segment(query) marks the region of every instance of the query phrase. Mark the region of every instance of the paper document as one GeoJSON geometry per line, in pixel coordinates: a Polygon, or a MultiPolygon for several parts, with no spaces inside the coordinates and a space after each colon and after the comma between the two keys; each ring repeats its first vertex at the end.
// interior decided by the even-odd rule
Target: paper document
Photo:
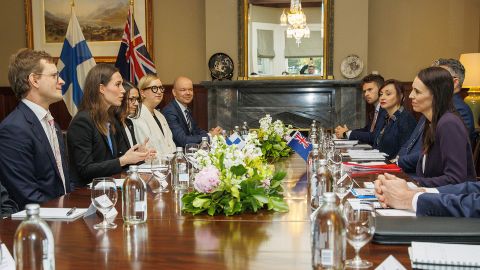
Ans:
{"type": "MultiPolygon", "coordinates": [[[[125,179],[123,178],[115,178],[114,181],[117,188],[122,188],[123,184],[125,179]]],[[[88,183],[90,184],[86,185],[90,188],[91,188],[92,183],[88,183]]]]}
{"type": "Polygon", "coordinates": [[[410,258],[412,263],[423,264],[445,265],[462,266],[471,267],[476,266],[480,266],[480,245],[450,244],[433,243],[423,242],[412,242],[412,246],[409,249],[410,258]]]}
{"type": "Polygon", "coordinates": [[[15,270],[16,268],[15,266],[15,262],[12,256],[7,248],[4,244],[1,244],[1,255],[2,253],[0,264],[0,269],[5,270],[15,270]]]}
{"type": "Polygon", "coordinates": [[[410,210],[394,209],[378,209],[376,210],[377,214],[378,214],[382,216],[416,216],[416,214],[415,212],[410,210]]]}
{"type": "MultiPolygon", "coordinates": [[[[73,208],[42,208],[44,207],[40,208],[40,217],[44,219],[56,219],[69,220],[73,220],[83,215],[87,210],[87,208],[76,208],[74,212],[71,214],[67,216],[67,212],[71,210],[73,208]]],[[[24,210],[11,215],[12,219],[24,219],[26,216],[26,210],[24,210]]]]}

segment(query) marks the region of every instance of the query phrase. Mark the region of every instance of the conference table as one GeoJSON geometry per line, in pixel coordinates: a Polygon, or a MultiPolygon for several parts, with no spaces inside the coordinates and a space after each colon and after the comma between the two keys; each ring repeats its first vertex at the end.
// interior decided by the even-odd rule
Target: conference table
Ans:
{"type": "MultiPolygon", "coordinates": [[[[182,213],[181,193],[171,191],[157,195],[149,192],[148,199],[148,218],[146,223],[133,226],[124,226],[121,214],[121,190],[115,207],[119,213],[115,220],[118,227],[112,230],[94,230],[93,225],[101,221],[101,217],[94,215],[68,222],[62,221],[48,221],[55,239],[55,256],[57,269],[227,269],[311,269],[310,224],[309,216],[311,212],[307,204],[306,191],[305,162],[296,153],[289,158],[275,164],[276,168],[288,172],[284,182],[284,194],[290,210],[284,214],[262,210],[256,214],[250,213],[233,216],[210,216],[203,214],[194,216],[182,213]]],[[[374,263],[373,269],[390,255],[395,256],[407,269],[411,268],[406,245],[382,245],[370,243],[361,249],[360,256],[374,263]]],[[[88,208],[90,201],[90,189],[82,188],[55,200],[44,203],[41,207],[75,207],[88,208]]],[[[0,221],[0,238],[13,255],[13,237],[20,220],[5,219],[0,221]]],[[[375,175],[368,175],[355,180],[359,181],[372,181],[375,175]]],[[[352,258],[354,254],[353,249],[348,245],[346,258],[352,258]]]]}

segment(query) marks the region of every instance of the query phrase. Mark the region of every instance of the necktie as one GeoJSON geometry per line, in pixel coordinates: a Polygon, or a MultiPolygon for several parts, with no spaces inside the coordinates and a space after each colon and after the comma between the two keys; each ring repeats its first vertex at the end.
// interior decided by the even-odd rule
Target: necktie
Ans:
{"type": "Polygon", "coordinates": [[[192,132],[192,117],[189,109],[185,109],[185,111],[184,111],[186,116],[187,124],[190,132],[192,132]]]}
{"type": "Polygon", "coordinates": [[[65,192],[66,192],[65,181],[60,150],[55,126],[54,119],[50,113],[51,112],[47,112],[47,114],[45,117],[46,121],[48,125],[50,141],[50,144],[52,148],[54,155],[57,167],[61,177],[63,184],[65,192]]]}
{"type": "Polygon", "coordinates": [[[377,119],[379,111],[375,110],[374,118],[373,118],[370,129],[370,132],[373,132],[375,128],[375,126],[377,119]]]}

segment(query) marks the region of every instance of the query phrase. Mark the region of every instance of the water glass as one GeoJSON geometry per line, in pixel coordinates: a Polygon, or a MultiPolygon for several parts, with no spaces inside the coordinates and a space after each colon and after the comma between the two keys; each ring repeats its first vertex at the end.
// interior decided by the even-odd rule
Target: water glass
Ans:
{"type": "Polygon", "coordinates": [[[346,203],[344,210],[344,214],[346,229],[346,236],[348,243],[355,249],[355,257],[345,262],[345,267],[356,268],[368,268],[372,266],[372,263],[366,260],[362,260],[358,254],[361,248],[369,242],[373,237],[375,230],[375,211],[372,204],[369,202],[363,202],[356,204],[346,203]]]}
{"type": "Polygon", "coordinates": [[[101,223],[93,225],[94,229],[113,229],[117,227],[116,223],[111,223],[107,222],[106,215],[116,204],[118,195],[116,185],[113,177],[104,177],[102,178],[97,178],[93,179],[92,183],[91,194],[91,200],[93,204],[103,215],[103,220],[101,223]]]}
{"type": "Polygon", "coordinates": [[[168,187],[168,183],[167,179],[171,172],[170,156],[165,155],[161,155],[156,158],[157,164],[151,167],[152,173],[151,178],[147,181],[147,185],[149,186],[153,193],[157,194],[158,193],[165,193],[169,192],[168,187]]]}
{"type": "Polygon", "coordinates": [[[340,200],[340,207],[343,207],[343,200],[351,190],[353,186],[353,181],[351,177],[347,171],[341,166],[336,166],[333,172],[332,171],[332,176],[334,181],[333,186],[334,191],[340,200]]]}

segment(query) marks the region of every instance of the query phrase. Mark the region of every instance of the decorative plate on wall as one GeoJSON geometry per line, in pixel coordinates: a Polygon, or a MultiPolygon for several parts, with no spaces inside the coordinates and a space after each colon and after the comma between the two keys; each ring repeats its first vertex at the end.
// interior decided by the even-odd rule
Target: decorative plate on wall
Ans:
{"type": "Polygon", "coordinates": [[[355,55],[351,54],[353,55],[349,55],[344,59],[342,60],[340,68],[341,74],[345,77],[349,79],[352,79],[357,77],[362,73],[364,65],[362,60],[358,57],[360,56],[355,55]]]}
{"type": "Polygon", "coordinates": [[[233,72],[234,68],[233,60],[226,54],[222,53],[217,53],[213,55],[212,55],[208,63],[209,68],[213,80],[221,80],[226,79],[231,80],[233,76],[233,72]]]}

